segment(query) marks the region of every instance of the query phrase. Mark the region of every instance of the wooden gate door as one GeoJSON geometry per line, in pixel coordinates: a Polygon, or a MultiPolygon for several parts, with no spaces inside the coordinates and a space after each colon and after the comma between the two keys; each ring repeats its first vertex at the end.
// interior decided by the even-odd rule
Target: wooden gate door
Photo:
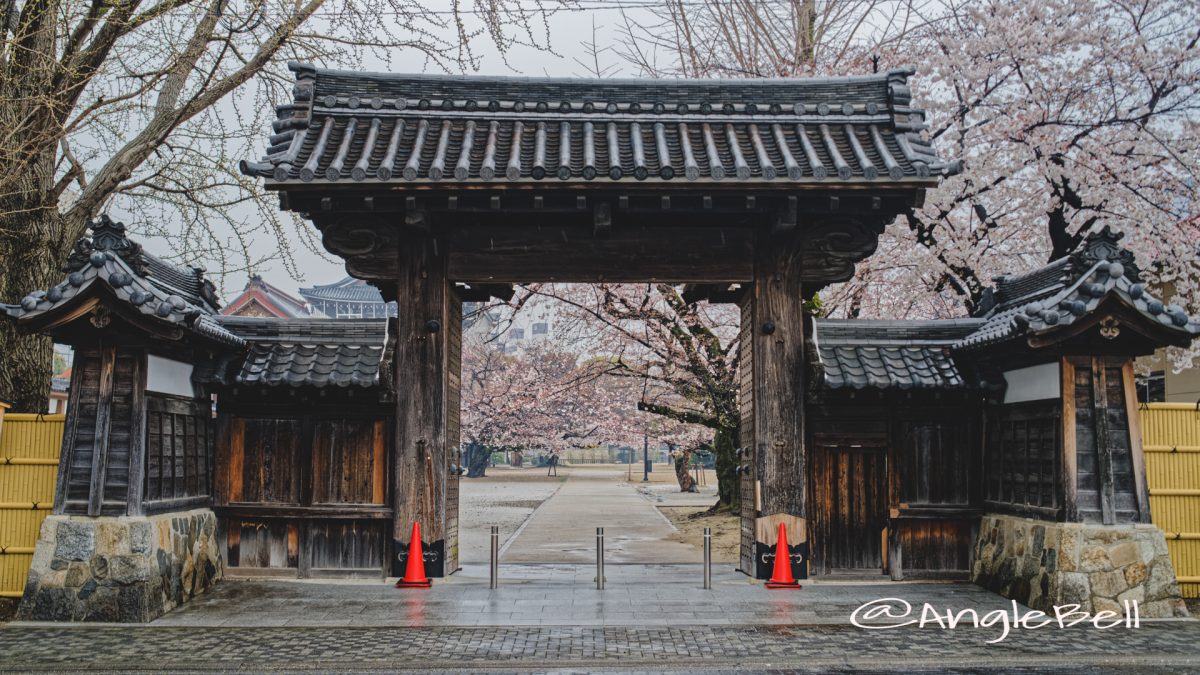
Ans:
{"type": "Polygon", "coordinates": [[[392,426],[390,418],[369,415],[369,411],[344,409],[342,417],[335,417],[331,405],[328,416],[286,419],[280,411],[265,412],[262,417],[221,413],[219,420],[218,471],[215,512],[219,515],[228,573],[235,576],[348,577],[378,578],[384,576],[389,526],[393,515],[387,499],[387,464],[391,446],[388,431],[392,426]]]}
{"type": "Polygon", "coordinates": [[[815,569],[824,574],[841,571],[851,571],[884,573],[885,564],[887,513],[887,454],[885,440],[881,437],[823,437],[817,434],[812,460],[813,525],[811,554],[815,569]]]}

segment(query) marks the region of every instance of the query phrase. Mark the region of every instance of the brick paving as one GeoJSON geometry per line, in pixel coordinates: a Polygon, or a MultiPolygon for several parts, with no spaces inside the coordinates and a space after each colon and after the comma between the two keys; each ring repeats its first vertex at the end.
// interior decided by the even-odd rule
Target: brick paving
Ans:
{"type": "Polygon", "coordinates": [[[222,628],[10,625],[0,630],[0,671],[251,672],[424,672],[477,670],[499,672],[584,672],[598,670],[673,672],[728,672],[861,670],[961,672],[1012,671],[1023,668],[1045,673],[1079,668],[1090,672],[1195,672],[1200,669],[1200,622],[1152,623],[1137,629],[1088,630],[1078,629],[1025,631],[996,646],[984,643],[996,635],[987,629],[866,631],[849,626],[568,627],[499,627],[372,628],[306,627],[222,628]]]}

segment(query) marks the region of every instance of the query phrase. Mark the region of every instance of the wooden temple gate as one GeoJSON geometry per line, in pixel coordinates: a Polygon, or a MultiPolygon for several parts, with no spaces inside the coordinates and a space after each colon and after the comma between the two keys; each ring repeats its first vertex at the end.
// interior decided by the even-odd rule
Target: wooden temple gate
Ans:
{"type": "Polygon", "coordinates": [[[321,230],[326,248],[344,258],[349,272],[374,284],[399,307],[393,328],[396,398],[392,481],[392,571],[402,570],[412,522],[420,522],[431,575],[449,574],[457,568],[457,473],[461,301],[511,294],[511,284],[523,282],[666,282],[691,285],[693,297],[740,303],[743,318],[742,447],[744,503],[741,569],[752,574],[765,570],[762,552],[774,544],[776,524],[784,522],[800,546],[807,535],[806,443],[803,394],[806,389],[806,333],[803,301],[828,284],[852,277],[854,263],[872,253],[884,225],[921,202],[926,189],[959,166],[940,162],[920,135],[922,112],[910,107],[905,71],[841,79],[726,82],[588,81],[356,74],[292,65],[297,77],[294,103],[281,106],[266,158],[242,166],[280,194],[281,208],[306,215],[321,230]]]}

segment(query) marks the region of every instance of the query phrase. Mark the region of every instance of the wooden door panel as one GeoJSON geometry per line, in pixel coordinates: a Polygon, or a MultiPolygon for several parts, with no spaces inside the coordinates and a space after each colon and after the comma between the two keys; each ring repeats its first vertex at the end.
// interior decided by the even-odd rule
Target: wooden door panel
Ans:
{"type": "Polygon", "coordinates": [[[312,504],[384,504],[385,448],[385,437],[382,420],[362,419],[338,419],[334,420],[318,420],[314,425],[313,439],[312,504]]]}
{"type": "Polygon", "coordinates": [[[316,577],[333,576],[379,576],[383,567],[384,539],[386,523],[378,521],[314,521],[307,524],[310,555],[306,576],[316,577]]]}
{"type": "Polygon", "coordinates": [[[813,453],[814,537],[814,555],[824,572],[841,569],[882,571],[884,546],[883,533],[887,523],[886,496],[887,492],[886,449],[879,445],[857,445],[847,443],[834,445],[818,445],[813,453]]]}
{"type": "Polygon", "coordinates": [[[277,504],[300,504],[300,447],[302,439],[301,420],[245,418],[232,432],[242,437],[231,443],[231,451],[242,450],[241,458],[231,458],[231,487],[230,502],[277,504]],[[232,475],[234,467],[240,467],[240,476],[232,475]]]}

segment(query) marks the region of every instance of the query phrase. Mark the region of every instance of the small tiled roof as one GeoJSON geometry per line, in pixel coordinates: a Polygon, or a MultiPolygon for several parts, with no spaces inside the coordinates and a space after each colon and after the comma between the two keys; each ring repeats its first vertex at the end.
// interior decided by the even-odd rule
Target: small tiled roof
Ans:
{"type": "Polygon", "coordinates": [[[906,69],[857,77],[797,79],[690,80],[596,80],[360,73],[323,69],[292,63],[297,80],[292,103],[279,106],[267,153],[261,162],[242,162],[242,172],[276,183],[476,183],[501,185],[542,181],[750,181],[782,185],[817,182],[909,182],[920,188],[961,170],[961,161],[942,161],[919,133],[925,127],[923,110],[911,107],[906,69]]]}
{"type": "Polygon", "coordinates": [[[203,278],[203,271],[198,268],[178,268],[144,252],[141,246],[127,238],[125,225],[103,216],[89,225],[92,236],[80,238],[68,259],[66,269],[69,273],[65,280],[49,289],[32,291],[17,305],[3,305],[4,313],[20,322],[36,322],[39,317],[51,315],[69,308],[75,300],[102,289],[118,301],[151,320],[176,325],[213,342],[236,346],[242,345],[241,339],[224,329],[212,319],[218,304],[212,284],[203,278]]]}
{"type": "Polygon", "coordinates": [[[209,378],[225,385],[315,387],[373,387],[379,385],[387,337],[387,321],[368,319],[285,319],[252,317],[224,316],[218,318],[222,326],[246,341],[248,348],[247,352],[218,367],[209,378]]]}
{"type": "Polygon", "coordinates": [[[978,315],[986,320],[980,329],[958,341],[955,349],[974,350],[1017,339],[1045,335],[1059,331],[1070,332],[1068,327],[1093,313],[1103,302],[1114,301],[1132,310],[1151,326],[1157,327],[1167,343],[1185,345],[1200,335],[1200,321],[1188,316],[1181,306],[1164,303],[1152,295],[1142,281],[1133,254],[1117,243],[1123,236],[1106,228],[1087,237],[1079,251],[1026,274],[1000,277],[992,293],[992,302],[981,307],[978,315]]]}
{"type": "Polygon", "coordinates": [[[967,384],[951,354],[950,347],[963,336],[979,328],[983,321],[976,319],[919,321],[889,321],[846,319],[816,319],[814,323],[813,339],[823,372],[823,383],[827,388],[931,389],[964,388],[967,384]]]}
{"type": "Polygon", "coordinates": [[[362,280],[349,276],[332,284],[316,285],[312,287],[299,289],[300,295],[310,301],[325,300],[347,302],[384,303],[382,295],[378,289],[362,280]]]}

